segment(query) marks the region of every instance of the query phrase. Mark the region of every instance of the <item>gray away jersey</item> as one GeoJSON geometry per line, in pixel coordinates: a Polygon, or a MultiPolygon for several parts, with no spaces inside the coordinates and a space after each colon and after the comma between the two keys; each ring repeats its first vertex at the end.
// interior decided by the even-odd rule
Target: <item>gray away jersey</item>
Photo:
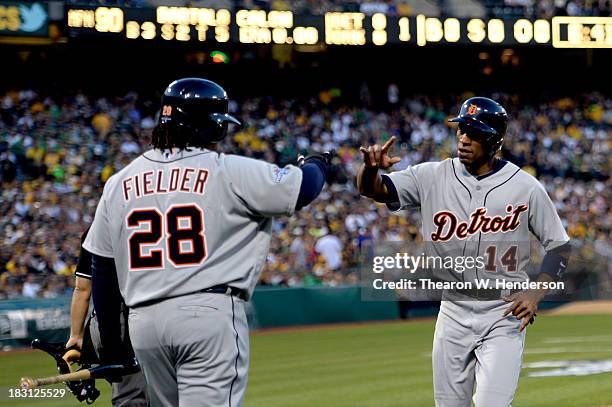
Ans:
{"type": "Polygon", "coordinates": [[[438,275],[442,279],[470,281],[476,278],[502,278],[513,281],[525,281],[530,263],[530,234],[534,234],[546,251],[566,243],[569,239],[553,204],[542,185],[533,177],[509,161],[498,171],[479,180],[468,172],[457,157],[439,162],[429,162],[411,166],[404,170],[388,174],[398,192],[400,209],[414,207],[421,208],[422,220],[421,230],[428,256],[470,256],[474,258],[481,256],[485,267],[469,266],[462,276],[438,275]]]}
{"type": "Polygon", "coordinates": [[[247,291],[250,296],[258,279],[268,253],[272,220],[273,216],[290,215],[294,212],[302,178],[302,171],[293,165],[282,168],[260,161],[239,156],[219,154],[205,149],[193,149],[172,155],[155,150],[147,151],[107,181],[96,211],[94,220],[83,246],[88,251],[100,256],[114,258],[121,292],[127,305],[132,307],[146,301],[183,295],[221,284],[227,284],[247,291]]]}

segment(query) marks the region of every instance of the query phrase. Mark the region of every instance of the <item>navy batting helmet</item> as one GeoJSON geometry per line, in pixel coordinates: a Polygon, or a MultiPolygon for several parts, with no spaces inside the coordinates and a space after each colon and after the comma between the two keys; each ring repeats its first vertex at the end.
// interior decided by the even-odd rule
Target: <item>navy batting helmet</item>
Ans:
{"type": "MultiPolygon", "coordinates": [[[[165,89],[161,102],[161,110],[158,125],[173,128],[180,134],[191,139],[187,144],[197,146],[203,143],[215,143],[221,141],[227,133],[229,123],[240,125],[239,121],[228,113],[229,100],[226,92],[221,86],[209,80],[198,78],[183,78],[173,82],[165,89]]],[[[174,147],[181,147],[179,144],[174,147]]]]}
{"type": "Polygon", "coordinates": [[[506,111],[500,104],[493,100],[485,97],[473,97],[463,102],[458,116],[449,120],[449,122],[457,122],[462,128],[461,130],[484,144],[489,152],[493,155],[501,146],[507,129],[508,117],[506,111]]]}

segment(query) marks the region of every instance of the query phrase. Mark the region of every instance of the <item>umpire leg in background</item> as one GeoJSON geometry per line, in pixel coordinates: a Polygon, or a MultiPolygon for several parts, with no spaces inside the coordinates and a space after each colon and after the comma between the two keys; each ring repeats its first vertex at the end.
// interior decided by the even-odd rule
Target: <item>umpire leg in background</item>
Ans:
{"type": "MultiPolygon", "coordinates": [[[[148,406],[148,402],[146,392],[146,384],[144,375],[142,371],[129,375],[123,376],[121,382],[112,383],[112,407],[144,407],[148,406]]],[[[100,351],[101,343],[97,320],[93,312],[88,321],[88,332],[91,337],[91,341],[93,345],[95,353],[100,357],[100,351]]],[[[129,343],[129,335],[127,327],[127,307],[122,303],[122,313],[121,324],[122,336],[125,342],[129,343]]]]}

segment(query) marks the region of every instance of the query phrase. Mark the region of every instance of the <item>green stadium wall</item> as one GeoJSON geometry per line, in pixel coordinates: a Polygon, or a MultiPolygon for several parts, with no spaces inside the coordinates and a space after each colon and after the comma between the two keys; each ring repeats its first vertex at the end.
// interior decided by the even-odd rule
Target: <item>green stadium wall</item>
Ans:
{"type": "MultiPolygon", "coordinates": [[[[247,307],[250,329],[259,329],[322,324],[393,320],[399,317],[397,301],[391,296],[388,301],[362,301],[361,286],[342,286],[337,287],[270,288],[258,287],[247,307]]],[[[42,299],[28,300],[24,299],[0,301],[0,349],[7,350],[17,347],[28,347],[33,338],[38,338],[51,342],[62,342],[68,339],[70,323],[70,308],[71,296],[64,296],[53,299],[42,299]]],[[[432,302],[416,302],[411,305],[410,317],[421,317],[434,316],[437,311],[437,304],[432,302]]],[[[545,309],[559,305],[558,303],[547,303],[545,309]]]]}
{"type": "Polygon", "coordinates": [[[388,320],[395,319],[399,316],[396,301],[361,301],[361,286],[344,286],[337,287],[274,288],[259,288],[255,291],[249,313],[251,329],[333,323],[388,320]]]}
{"type": "MultiPolygon", "coordinates": [[[[360,286],[343,286],[339,287],[275,288],[258,287],[247,309],[251,329],[257,329],[318,324],[389,320],[398,318],[398,310],[396,301],[362,301],[360,286]]],[[[16,347],[27,347],[35,337],[52,342],[61,342],[67,340],[70,323],[70,295],[53,299],[39,299],[31,300],[25,299],[0,301],[0,349],[10,349],[16,347]]],[[[420,314],[433,316],[433,310],[421,309],[420,314]]]]}

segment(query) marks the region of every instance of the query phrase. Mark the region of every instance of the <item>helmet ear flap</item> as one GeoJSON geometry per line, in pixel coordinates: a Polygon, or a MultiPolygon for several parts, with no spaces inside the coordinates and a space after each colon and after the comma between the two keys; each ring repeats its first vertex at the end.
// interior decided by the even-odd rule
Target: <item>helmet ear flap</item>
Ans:
{"type": "Polygon", "coordinates": [[[208,126],[199,128],[197,131],[198,133],[198,138],[205,140],[210,143],[217,143],[221,141],[227,135],[228,129],[228,122],[213,122],[208,126]]]}
{"type": "Polygon", "coordinates": [[[499,138],[496,138],[490,141],[488,147],[488,152],[490,156],[494,156],[500,149],[503,143],[503,137],[499,138]]]}

